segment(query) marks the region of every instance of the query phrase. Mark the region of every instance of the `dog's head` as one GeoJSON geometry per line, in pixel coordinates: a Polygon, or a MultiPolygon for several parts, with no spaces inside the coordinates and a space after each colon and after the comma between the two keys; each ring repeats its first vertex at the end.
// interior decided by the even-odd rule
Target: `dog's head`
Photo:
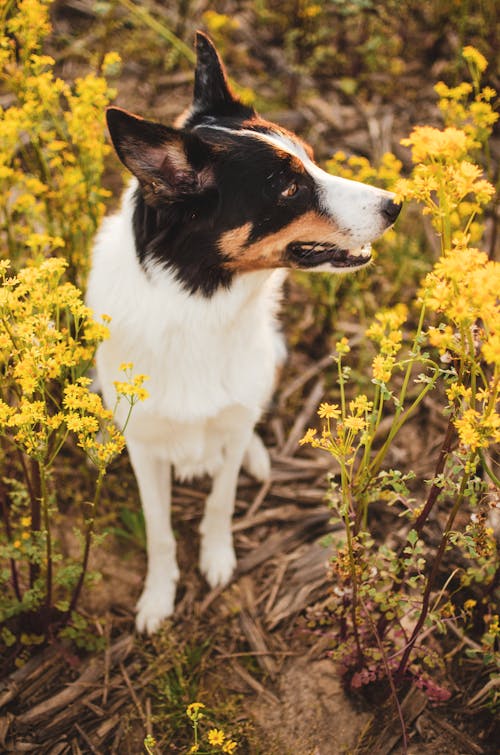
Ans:
{"type": "Polygon", "coordinates": [[[196,33],[197,63],[192,106],[173,128],[145,120],[118,108],[109,108],[107,114],[109,130],[118,156],[137,178],[140,186],[134,217],[137,250],[142,264],[158,263],[168,266],[188,289],[209,295],[220,286],[229,286],[234,275],[243,272],[284,267],[335,272],[345,272],[363,267],[371,260],[370,244],[395,222],[400,209],[389,192],[327,174],[314,161],[311,148],[294,134],[259,117],[253,108],[243,105],[233,93],[227,81],[224,67],[214,46],[204,34],[196,33]]]}

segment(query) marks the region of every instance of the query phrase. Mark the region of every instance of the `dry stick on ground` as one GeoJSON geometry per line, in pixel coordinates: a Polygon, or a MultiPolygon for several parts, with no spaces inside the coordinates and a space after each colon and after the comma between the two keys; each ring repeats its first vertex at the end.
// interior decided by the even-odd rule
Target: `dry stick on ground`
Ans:
{"type": "Polygon", "coordinates": [[[280,409],[283,409],[287,400],[290,396],[301,388],[312,378],[332,363],[332,356],[329,354],[313,364],[307,369],[302,371],[295,379],[291,380],[281,393],[278,404],[280,409]]]}
{"type": "Polygon", "coordinates": [[[320,377],[316,382],[305,402],[302,410],[297,416],[287,439],[280,453],[281,456],[286,456],[295,453],[298,447],[299,440],[304,434],[306,425],[319,404],[324,392],[324,381],[320,377]]]}
{"type": "Polygon", "coordinates": [[[104,755],[101,750],[99,750],[95,747],[90,739],[78,723],[74,722],[74,727],[78,732],[89,748],[93,755],[104,755]]]}

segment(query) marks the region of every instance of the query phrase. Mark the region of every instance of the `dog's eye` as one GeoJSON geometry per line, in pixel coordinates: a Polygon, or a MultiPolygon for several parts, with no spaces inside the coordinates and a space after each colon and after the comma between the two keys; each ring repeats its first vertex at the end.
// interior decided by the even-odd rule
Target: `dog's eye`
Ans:
{"type": "Polygon", "coordinates": [[[281,192],[281,196],[287,198],[294,196],[297,192],[299,187],[296,181],[295,181],[290,184],[281,192]]]}

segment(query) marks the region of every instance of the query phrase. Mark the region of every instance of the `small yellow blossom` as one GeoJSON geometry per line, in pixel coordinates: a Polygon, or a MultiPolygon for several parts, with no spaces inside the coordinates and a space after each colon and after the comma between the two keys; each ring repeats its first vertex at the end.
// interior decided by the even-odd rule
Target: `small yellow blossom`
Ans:
{"type": "Polygon", "coordinates": [[[463,609],[468,612],[470,611],[476,606],[477,602],[475,599],[469,599],[464,602],[463,609]]]}
{"type": "Polygon", "coordinates": [[[360,394],[354,399],[349,403],[349,408],[352,413],[360,414],[371,411],[373,407],[373,402],[369,401],[365,394],[360,394]]]}
{"type": "Polygon", "coordinates": [[[306,432],[304,436],[299,440],[299,445],[302,445],[301,446],[306,444],[313,443],[316,439],[315,437],[317,433],[317,431],[318,430],[309,428],[306,432]]]}
{"type": "Polygon", "coordinates": [[[186,711],[186,715],[193,721],[197,721],[205,715],[200,710],[206,707],[203,703],[199,702],[193,702],[187,706],[186,711]]]}
{"type": "Polygon", "coordinates": [[[227,740],[223,746],[222,748],[222,752],[231,755],[236,751],[237,747],[237,743],[233,740],[227,740]]]}
{"type": "Polygon", "coordinates": [[[395,362],[394,357],[385,356],[382,354],[377,354],[374,358],[372,364],[372,370],[373,378],[385,384],[389,382],[395,362]]]}
{"type": "Polygon", "coordinates": [[[120,54],[114,51],[111,51],[105,54],[102,65],[102,71],[105,76],[115,76],[119,74],[121,69],[122,60],[120,54]]]}
{"type": "Polygon", "coordinates": [[[207,737],[209,742],[212,746],[219,746],[223,744],[225,739],[225,735],[223,731],[219,729],[213,729],[209,730],[207,737]]]}
{"type": "Polygon", "coordinates": [[[340,355],[346,354],[350,352],[350,348],[348,340],[346,337],[342,337],[339,341],[336,342],[335,347],[336,352],[340,355]]]}
{"type": "Polygon", "coordinates": [[[357,432],[363,431],[366,427],[366,421],[361,417],[348,416],[345,420],[344,425],[347,429],[357,432]]]}
{"type": "Polygon", "coordinates": [[[481,73],[485,71],[488,65],[486,58],[473,46],[465,46],[462,51],[462,55],[466,61],[474,65],[481,73]]]}
{"type": "Polygon", "coordinates": [[[317,412],[320,418],[337,419],[341,416],[341,413],[338,404],[330,404],[326,402],[321,404],[317,412]]]}

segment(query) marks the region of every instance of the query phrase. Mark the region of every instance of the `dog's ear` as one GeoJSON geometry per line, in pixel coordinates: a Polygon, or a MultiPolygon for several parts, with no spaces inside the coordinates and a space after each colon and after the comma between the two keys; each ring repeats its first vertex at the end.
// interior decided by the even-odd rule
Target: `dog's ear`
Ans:
{"type": "Polygon", "coordinates": [[[112,141],[118,156],[123,163],[139,180],[146,201],[154,206],[164,200],[171,200],[197,194],[210,183],[210,172],[207,165],[210,148],[194,134],[177,130],[142,118],[118,107],[109,107],[106,112],[108,126],[112,141]]]}
{"type": "Polygon", "coordinates": [[[233,93],[229,85],[224,65],[215,47],[211,41],[204,33],[197,31],[195,40],[197,56],[197,62],[195,74],[193,107],[196,112],[201,112],[221,114],[228,114],[236,108],[242,107],[240,101],[233,93]]]}

